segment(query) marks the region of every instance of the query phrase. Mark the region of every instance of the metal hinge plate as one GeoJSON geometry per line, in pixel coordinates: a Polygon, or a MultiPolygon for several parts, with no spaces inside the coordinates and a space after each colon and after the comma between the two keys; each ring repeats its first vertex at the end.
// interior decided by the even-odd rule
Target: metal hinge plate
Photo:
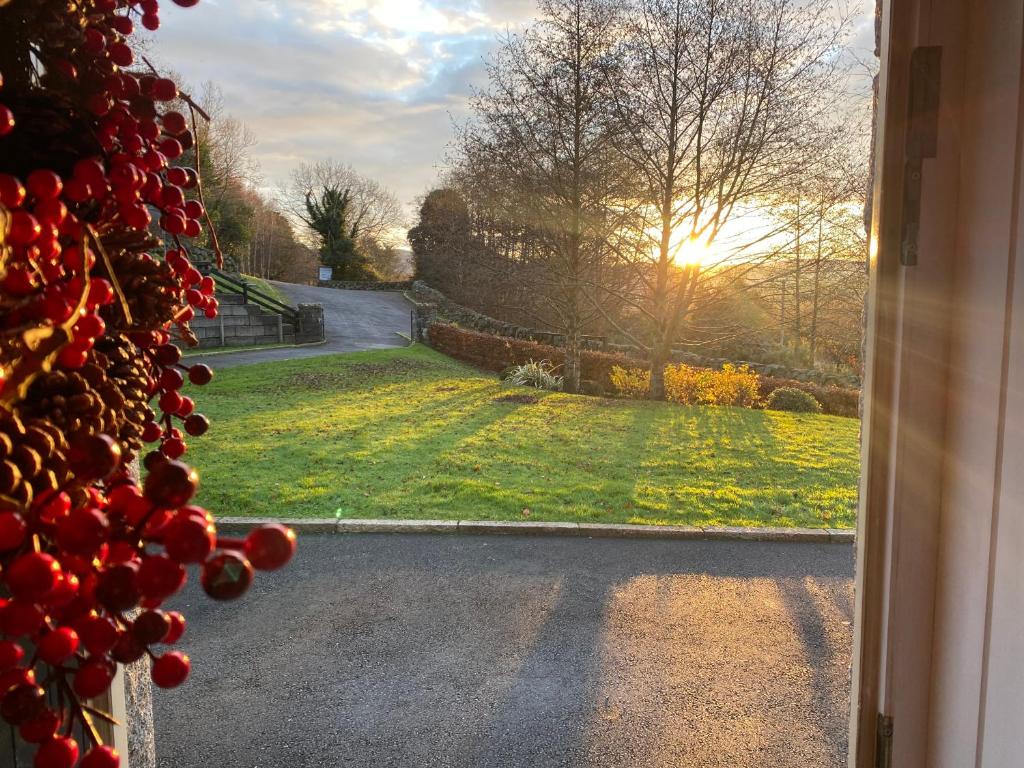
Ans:
{"type": "Polygon", "coordinates": [[[893,721],[891,716],[885,715],[879,712],[877,720],[875,764],[876,768],[891,768],[892,753],[893,721]]]}

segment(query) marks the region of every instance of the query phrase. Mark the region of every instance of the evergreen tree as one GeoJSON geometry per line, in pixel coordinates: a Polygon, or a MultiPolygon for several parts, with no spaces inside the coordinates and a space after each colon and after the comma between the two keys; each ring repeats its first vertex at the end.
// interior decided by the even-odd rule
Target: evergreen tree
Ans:
{"type": "Polygon", "coordinates": [[[332,277],[336,280],[373,280],[378,279],[369,260],[358,248],[359,227],[357,223],[350,223],[352,198],[349,190],[325,185],[317,196],[311,190],[306,193],[305,200],[306,216],[302,218],[319,240],[321,262],[333,268],[332,277]]]}

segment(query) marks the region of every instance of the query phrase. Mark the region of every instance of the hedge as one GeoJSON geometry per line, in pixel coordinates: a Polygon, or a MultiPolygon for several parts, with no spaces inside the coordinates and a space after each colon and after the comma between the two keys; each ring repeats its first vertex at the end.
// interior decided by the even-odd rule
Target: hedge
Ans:
{"type": "MultiPolygon", "coordinates": [[[[510,366],[523,364],[528,362],[546,360],[558,366],[564,361],[564,349],[527,340],[509,338],[461,328],[450,324],[434,323],[429,326],[428,337],[432,347],[445,354],[485,369],[500,373],[510,366]]],[[[612,366],[636,367],[639,361],[626,355],[584,350],[581,354],[581,379],[597,382],[604,389],[610,391],[612,387],[610,378],[612,366]]]]}
{"type": "Polygon", "coordinates": [[[771,393],[776,389],[786,387],[801,390],[814,396],[821,405],[823,413],[833,415],[855,418],[859,418],[860,390],[761,375],[760,380],[759,394],[762,401],[766,402],[771,393]]]}
{"type": "MultiPolygon", "coordinates": [[[[510,366],[535,361],[547,360],[559,366],[564,359],[564,349],[531,341],[498,336],[435,322],[428,327],[428,339],[433,348],[454,358],[500,374],[510,366]]],[[[859,414],[860,390],[759,375],[759,395],[762,402],[766,401],[771,392],[780,387],[792,387],[812,394],[822,406],[823,413],[856,418],[859,414]]],[[[614,366],[625,368],[642,367],[642,363],[635,358],[622,354],[583,350],[581,354],[581,379],[595,382],[605,391],[612,392],[611,372],[614,366]]]]}

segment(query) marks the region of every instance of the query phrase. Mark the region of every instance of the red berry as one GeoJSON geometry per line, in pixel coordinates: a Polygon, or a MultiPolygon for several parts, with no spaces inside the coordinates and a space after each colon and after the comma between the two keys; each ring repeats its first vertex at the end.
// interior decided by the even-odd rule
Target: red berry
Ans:
{"type": "Polygon", "coordinates": [[[38,201],[55,199],[59,197],[63,187],[60,177],[52,171],[44,169],[38,169],[31,172],[26,179],[26,186],[29,193],[35,197],[38,201]]]}
{"type": "Polygon", "coordinates": [[[35,768],[72,768],[78,759],[79,749],[77,742],[72,737],[57,737],[43,744],[36,753],[33,764],[35,768]]]}
{"type": "Polygon", "coordinates": [[[20,207],[23,203],[26,196],[26,191],[19,180],[15,177],[8,174],[0,173],[0,203],[11,209],[20,207]]]}
{"type": "Polygon", "coordinates": [[[16,637],[35,634],[43,623],[44,615],[36,603],[19,600],[10,600],[0,611],[0,631],[7,635],[16,637]]]}
{"type": "Polygon", "coordinates": [[[138,577],[138,586],[141,593],[146,599],[162,600],[174,594],[180,590],[186,581],[186,572],[179,562],[166,555],[157,554],[147,556],[142,560],[138,577]]]}
{"type": "Polygon", "coordinates": [[[166,368],[161,375],[158,384],[159,388],[165,391],[176,390],[180,389],[183,385],[184,381],[184,377],[180,371],[174,368],[166,368]]]}
{"type": "Polygon", "coordinates": [[[112,747],[104,745],[100,745],[92,748],[83,758],[78,768],[119,768],[121,763],[117,750],[112,747]]]}
{"type": "MultiPolygon", "coordinates": [[[[187,130],[187,123],[185,117],[180,113],[175,111],[171,111],[164,114],[161,119],[162,125],[165,132],[173,136],[177,136],[183,133],[187,130]]],[[[179,185],[186,183],[187,179],[187,175],[183,169],[173,168],[168,170],[168,180],[179,185]],[[172,177],[172,171],[180,171],[180,175],[178,174],[172,177]]]]}
{"type": "Polygon", "coordinates": [[[120,67],[126,67],[131,66],[134,60],[134,56],[130,48],[126,43],[120,42],[109,44],[107,50],[111,60],[120,67]]]}
{"type": "Polygon", "coordinates": [[[280,524],[267,524],[254,529],[246,537],[244,550],[246,556],[255,568],[261,570],[275,570],[285,565],[293,557],[296,547],[296,537],[293,530],[280,524]]]}
{"type": "Polygon", "coordinates": [[[16,668],[0,673],[0,698],[16,686],[21,685],[34,685],[36,681],[35,672],[31,669],[16,668]]]}
{"type": "Polygon", "coordinates": [[[156,14],[143,14],[141,21],[142,25],[148,30],[153,31],[158,30],[160,23],[159,16],[156,14]]]}
{"type": "Polygon", "coordinates": [[[45,705],[45,691],[39,686],[29,683],[22,683],[12,687],[5,693],[0,701],[0,716],[9,723],[13,725],[19,725],[33,719],[43,712],[45,705]]]}
{"type": "Polygon", "coordinates": [[[192,219],[199,219],[204,215],[205,211],[201,203],[196,199],[185,201],[184,210],[187,216],[192,219]]]}
{"type": "Polygon", "coordinates": [[[159,143],[159,152],[169,160],[173,160],[178,158],[184,153],[184,148],[181,142],[175,138],[167,138],[159,143]]]}
{"type": "Polygon", "coordinates": [[[31,720],[19,726],[18,731],[22,739],[30,743],[42,743],[48,741],[54,737],[62,722],[61,717],[58,713],[50,709],[44,709],[44,711],[31,720]]]}
{"type": "Polygon", "coordinates": [[[112,27],[123,35],[131,35],[134,29],[133,23],[129,17],[125,16],[115,16],[110,20],[112,27]]]}
{"type": "Polygon", "coordinates": [[[77,576],[72,573],[63,573],[59,582],[51,592],[46,595],[44,599],[47,606],[58,608],[65,606],[72,602],[77,595],[80,587],[80,582],[77,576]]]}
{"type": "Polygon", "coordinates": [[[0,104],[0,137],[6,136],[12,132],[15,126],[15,118],[13,113],[9,108],[4,105],[0,104]]]}
{"type": "Polygon", "coordinates": [[[106,48],[106,37],[100,30],[93,27],[89,27],[84,30],[83,38],[84,37],[82,46],[84,50],[95,55],[100,53],[106,48]]]}
{"type": "Polygon", "coordinates": [[[186,8],[195,6],[200,0],[172,0],[181,7],[185,7],[186,8]]]}
{"type": "Polygon", "coordinates": [[[94,508],[81,508],[75,510],[58,524],[56,540],[61,549],[79,556],[91,558],[106,540],[109,532],[109,523],[107,517],[101,510],[94,508]]]}
{"type": "Polygon", "coordinates": [[[87,361],[88,355],[88,347],[78,343],[72,343],[63,348],[58,355],[58,362],[61,367],[68,369],[75,369],[83,367],[87,361]]]}
{"type": "Polygon", "coordinates": [[[169,459],[178,459],[187,451],[187,445],[181,438],[168,438],[162,443],[160,449],[163,454],[169,459]]]}
{"type": "Polygon", "coordinates": [[[180,563],[200,562],[206,559],[214,548],[216,539],[215,534],[210,525],[193,517],[179,515],[169,523],[163,533],[163,541],[167,555],[180,563]]]}
{"type": "Polygon", "coordinates": [[[38,238],[41,232],[41,226],[34,216],[24,211],[17,210],[10,214],[9,228],[7,235],[8,241],[16,245],[28,245],[38,238]]]}
{"type": "Polygon", "coordinates": [[[183,234],[185,227],[185,218],[177,213],[163,215],[160,220],[160,227],[171,234],[183,234]]]}
{"type": "Polygon", "coordinates": [[[126,632],[120,636],[110,653],[113,659],[122,664],[130,664],[142,658],[146,653],[146,647],[137,641],[131,634],[126,632]]]}
{"type": "Polygon", "coordinates": [[[40,658],[47,663],[54,666],[60,665],[76,651],[80,642],[78,634],[69,627],[60,627],[42,637],[37,646],[37,652],[40,658]]]}
{"type": "Polygon", "coordinates": [[[131,629],[133,637],[141,644],[147,646],[161,642],[166,636],[170,628],[170,621],[164,612],[154,610],[149,610],[141,613],[134,621],[131,629]]]}
{"type": "Polygon", "coordinates": [[[166,78],[157,78],[152,85],[152,92],[154,100],[163,101],[171,101],[178,97],[178,90],[173,80],[166,78]]]}
{"type": "Polygon", "coordinates": [[[60,225],[67,216],[67,209],[63,202],[56,200],[45,199],[37,202],[33,209],[33,213],[37,219],[42,224],[60,225]]]}
{"type": "Polygon", "coordinates": [[[108,689],[114,677],[115,667],[108,661],[98,658],[93,658],[83,664],[75,674],[73,681],[73,688],[78,695],[84,698],[94,698],[108,689]]]}
{"type": "Polygon", "coordinates": [[[82,643],[92,656],[98,656],[108,653],[117,641],[118,635],[117,628],[110,619],[101,616],[91,615],[82,620],[77,626],[78,632],[82,643]]]}
{"type": "Polygon", "coordinates": [[[23,600],[32,601],[40,599],[56,586],[60,572],[60,564],[55,558],[48,554],[39,552],[31,552],[16,559],[7,569],[6,580],[9,588],[14,597],[23,600]]]}
{"type": "Polygon", "coordinates": [[[145,496],[151,501],[161,507],[169,509],[176,509],[187,503],[193,496],[198,485],[198,476],[194,470],[186,464],[176,461],[167,461],[154,466],[147,476],[144,485],[145,496]]]}
{"type": "Polygon", "coordinates": [[[210,422],[203,414],[192,414],[185,419],[184,424],[185,431],[192,436],[200,436],[206,433],[209,428],[210,422]]]}
{"type": "Polygon", "coordinates": [[[91,307],[95,307],[112,303],[114,299],[114,291],[112,286],[106,279],[100,278],[95,278],[90,282],[89,293],[87,303],[91,307]]]}
{"type": "Polygon", "coordinates": [[[5,551],[15,549],[23,543],[27,534],[27,525],[24,519],[19,513],[12,511],[2,511],[0,515],[0,551],[5,551]]]}
{"type": "Polygon", "coordinates": [[[0,672],[5,672],[15,667],[20,663],[24,656],[24,650],[22,646],[13,641],[0,641],[0,672]]]}
{"type": "Polygon", "coordinates": [[[81,479],[103,479],[110,475],[121,464],[122,454],[120,444],[105,433],[89,436],[79,437],[71,441],[68,457],[68,464],[72,471],[81,479]]]}
{"type": "Polygon", "coordinates": [[[105,167],[102,160],[96,157],[89,157],[79,160],[75,165],[73,171],[74,178],[82,180],[91,187],[95,189],[105,187],[107,182],[105,167]]]}
{"type": "Polygon", "coordinates": [[[190,671],[190,661],[188,656],[178,651],[171,651],[157,658],[153,663],[151,674],[154,683],[161,688],[175,688],[185,681],[190,671]]]}
{"type": "Polygon", "coordinates": [[[101,573],[96,590],[96,596],[102,604],[112,611],[123,611],[135,607],[141,598],[137,582],[139,566],[136,562],[124,562],[109,567],[101,573]]]}
{"type": "Polygon", "coordinates": [[[218,600],[232,600],[238,598],[248,589],[253,577],[253,570],[251,565],[244,557],[233,552],[221,552],[204,563],[201,577],[201,581],[204,591],[211,597],[218,600]]]}
{"type": "Polygon", "coordinates": [[[197,364],[190,367],[188,371],[188,377],[191,383],[202,386],[207,384],[213,379],[213,370],[208,366],[204,364],[197,364]]]}
{"type": "Polygon", "coordinates": [[[179,641],[183,635],[186,627],[185,617],[179,612],[175,611],[167,612],[169,624],[169,629],[167,634],[163,640],[164,644],[173,644],[179,641]]]}

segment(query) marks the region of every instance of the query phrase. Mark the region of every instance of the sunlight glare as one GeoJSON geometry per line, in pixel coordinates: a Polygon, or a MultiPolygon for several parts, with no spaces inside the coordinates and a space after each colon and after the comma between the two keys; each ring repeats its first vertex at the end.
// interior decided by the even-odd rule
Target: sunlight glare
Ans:
{"type": "Polygon", "coordinates": [[[673,239],[671,251],[673,261],[682,266],[703,266],[708,264],[711,260],[713,253],[711,245],[696,236],[691,235],[673,239]]]}

